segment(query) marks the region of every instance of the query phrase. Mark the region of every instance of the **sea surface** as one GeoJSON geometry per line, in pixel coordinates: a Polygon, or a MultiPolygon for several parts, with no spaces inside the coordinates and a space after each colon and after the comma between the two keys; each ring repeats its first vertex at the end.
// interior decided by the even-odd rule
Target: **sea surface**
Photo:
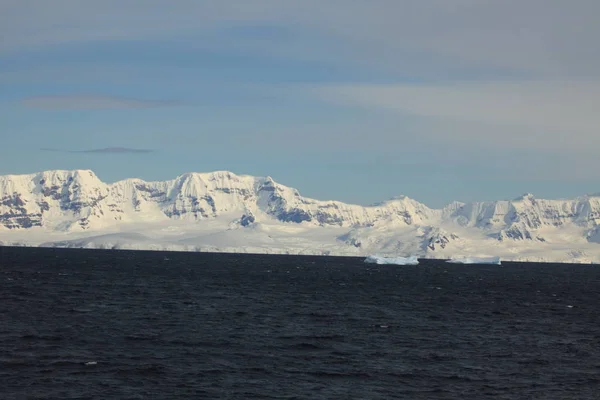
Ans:
{"type": "Polygon", "coordinates": [[[454,265],[431,260],[416,266],[368,266],[359,258],[108,251],[25,248],[0,248],[0,399],[488,399],[598,399],[600,395],[600,270],[599,266],[546,264],[454,265]]]}

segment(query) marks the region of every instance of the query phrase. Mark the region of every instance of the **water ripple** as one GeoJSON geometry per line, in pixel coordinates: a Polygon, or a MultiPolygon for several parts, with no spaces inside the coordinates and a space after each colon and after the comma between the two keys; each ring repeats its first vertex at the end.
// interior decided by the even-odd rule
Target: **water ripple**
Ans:
{"type": "Polygon", "coordinates": [[[309,399],[483,399],[596,399],[600,378],[600,327],[597,323],[597,306],[600,302],[600,269],[565,265],[523,265],[506,263],[503,268],[465,266],[426,262],[414,267],[379,266],[366,268],[360,259],[347,258],[225,255],[183,253],[169,254],[144,252],[4,248],[0,261],[0,375],[3,399],[242,399],[246,398],[309,399]]]}

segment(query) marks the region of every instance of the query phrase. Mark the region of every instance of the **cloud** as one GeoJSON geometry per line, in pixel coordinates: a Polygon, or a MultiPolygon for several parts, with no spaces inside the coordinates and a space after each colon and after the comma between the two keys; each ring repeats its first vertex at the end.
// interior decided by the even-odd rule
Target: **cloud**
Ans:
{"type": "Polygon", "coordinates": [[[600,123],[600,81],[515,81],[511,82],[469,82],[449,84],[415,84],[365,85],[357,84],[316,86],[308,89],[309,93],[323,101],[339,105],[388,111],[400,116],[410,115],[420,117],[429,127],[429,134],[443,140],[479,141],[503,147],[522,148],[581,150],[600,145],[598,130],[600,123]]]}
{"type": "MultiPolygon", "coordinates": [[[[310,60],[320,67],[336,66],[343,71],[356,70],[361,79],[344,85],[329,85],[308,88],[312,99],[369,110],[387,111],[395,123],[379,129],[368,120],[350,132],[340,121],[357,122],[347,113],[338,115],[330,128],[318,130],[328,152],[340,145],[362,147],[379,153],[405,145],[409,149],[416,136],[423,135],[422,146],[467,154],[478,149],[531,149],[539,152],[554,150],[584,154],[600,145],[600,135],[597,136],[600,71],[600,24],[596,23],[600,8],[598,0],[327,0],[229,0],[181,0],[169,3],[163,0],[3,0],[0,6],[0,56],[19,59],[0,76],[6,82],[31,82],[37,75],[55,84],[79,75],[81,82],[119,77],[118,85],[137,79],[141,82],[174,84],[173,76],[184,77],[184,84],[198,84],[195,68],[183,73],[176,61],[124,65],[105,53],[111,42],[126,42],[144,47],[156,43],[190,54],[208,48],[216,54],[266,56],[270,59],[310,60]],[[61,56],[92,52],[100,42],[98,57],[55,58],[61,56]],[[26,57],[37,52],[46,55],[38,65],[26,57]]],[[[132,108],[165,106],[173,103],[96,97],[82,101],[73,96],[68,106],[60,99],[29,104],[39,108],[132,108]]],[[[307,90],[297,87],[287,91],[289,98],[301,97],[307,90]]],[[[284,129],[304,134],[311,128],[294,125],[284,129]]],[[[281,129],[272,135],[281,141],[281,129]]]]}
{"type": "Polygon", "coordinates": [[[37,96],[21,99],[21,104],[27,107],[42,109],[67,110],[92,109],[132,109],[145,108],[166,107],[179,105],[182,103],[171,101],[155,101],[136,99],[132,99],[109,96],[93,95],[61,95],[59,96],[37,96]]]}
{"type": "Polygon", "coordinates": [[[92,149],[82,150],[66,150],[62,149],[42,148],[42,151],[58,152],[69,153],[82,153],[105,154],[140,154],[151,153],[155,150],[144,149],[140,149],[121,147],[109,147],[107,148],[92,149]]]}
{"type": "MultiPolygon", "coordinates": [[[[325,2],[318,0],[234,0],[225,2],[221,0],[181,0],[169,3],[162,0],[4,0],[0,6],[0,53],[14,53],[29,49],[50,49],[57,46],[104,41],[192,38],[194,42],[224,28],[251,26],[289,27],[308,41],[290,43],[285,40],[263,40],[251,51],[265,51],[286,57],[322,59],[386,69],[400,73],[408,71],[415,73],[423,69],[444,75],[445,71],[459,70],[463,72],[484,68],[497,71],[508,70],[526,73],[560,76],[598,76],[600,69],[600,25],[596,23],[600,10],[600,2],[593,0],[419,0],[329,0],[325,2]]],[[[257,44],[241,35],[241,45],[257,44]]]]}

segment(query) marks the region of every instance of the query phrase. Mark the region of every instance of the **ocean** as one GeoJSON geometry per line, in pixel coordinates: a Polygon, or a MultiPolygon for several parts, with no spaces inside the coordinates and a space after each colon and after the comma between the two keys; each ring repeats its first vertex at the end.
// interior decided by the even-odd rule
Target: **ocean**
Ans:
{"type": "Polygon", "coordinates": [[[454,265],[438,261],[423,261],[419,266],[367,265],[359,258],[115,251],[25,248],[0,248],[0,399],[24,399],[510,399],[598,399],[600,387],[600,270],[598,266],[557,264],[454,265]]]}

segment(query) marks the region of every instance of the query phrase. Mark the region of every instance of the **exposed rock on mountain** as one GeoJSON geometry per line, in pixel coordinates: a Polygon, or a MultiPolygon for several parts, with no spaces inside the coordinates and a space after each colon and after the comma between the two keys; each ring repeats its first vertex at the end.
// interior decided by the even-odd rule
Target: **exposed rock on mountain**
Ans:
{"type": "Polygon", "coordinates": [[[600,195],[589,195],[570,200],[541,200],[528,193],[511,201],[476,202],[467,204],[456,202],[437,210],[403,196],[370,206],[351,205],[336,201],[321,201],[303,197],[298,191],[275,182],[272,178],[238,175],[225,171],[206,173],[189,173],[165,182],[147,182],[137,179],[129,179],[110,184],[103,183],[91,170],[49,171],[27,175],[0,176],[0,230],[4,231],[2,238],[5,243],[22,243],[29,239],[18,232],[36,232],[39,237],[78,235],[77,242],[62,237],[47,243],[85,243],[86,248],[111,238],[110,246],[147,246],[154,241],[172,243],[176,235],[191,230],[213,233],[176,240],[197,249],[210,242],[211,249],[221,249],[220,244],[213,243],[218,236],[225,242],[242,244],[253,242],[246,250],[260,251],[277,247],[282,251],[303,252],[304,246],[293,241],[299,237],[326,237],[329,244],[325,248],[322,240],[311,245],[315,254],[360,254],[382,252],[396,255],[451,256],[459,252],[464,256],[472,252],[508,255],[517,259],[522,251],[559,251],[563,254],[591,257],[600,256],[600,195]],[[146,235],[149,226],[176,224],[176,227],[162,228],[153,236],[135,236],[140,223],[147,227],[137,233],[146,235]],[[120,239],[115,239],[123,229],[128,233],[120,239]]]}

